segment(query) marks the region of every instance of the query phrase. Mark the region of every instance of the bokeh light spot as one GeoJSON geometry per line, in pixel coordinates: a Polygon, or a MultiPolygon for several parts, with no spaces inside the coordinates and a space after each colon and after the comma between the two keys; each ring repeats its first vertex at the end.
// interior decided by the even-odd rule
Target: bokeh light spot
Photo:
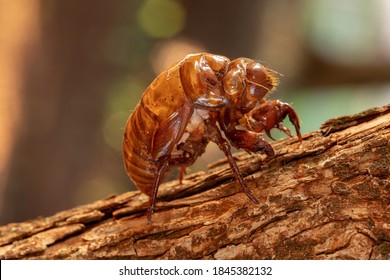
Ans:
{"type": "Polygon", "coordinates": [[[169,67],[176,63],[182,59],[187,55],[193,53],[201,52],[205,51],[205,48],[200,42],[186,38],[173,38],[175,39],[170,39],[157,43],[154,47],[150,58],[153,69],[156,75],[158,75],[169,67]]]}
{"type": "Polygon", "coordinates": [[[143,2],[143,4],[138,12],[137,17],[138,23],[144,32],[148,35],[152,37],[159,38],[167,38],[171,37],[175,35],[183,29],[185,21],[185,10],[182,5],[178,2],[173,0],[148,0],[143,2]]]}

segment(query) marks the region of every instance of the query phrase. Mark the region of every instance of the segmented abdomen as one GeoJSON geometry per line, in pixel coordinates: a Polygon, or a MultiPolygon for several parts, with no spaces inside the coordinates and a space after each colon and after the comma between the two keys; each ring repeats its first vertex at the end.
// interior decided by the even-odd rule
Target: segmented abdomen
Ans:
{"type": "Polygon", "coordinates": [[[126,125],[123,143],[123,154],[125,166],[128,174],[133,181],[140,190],[147,195],[151,195],[154,178],[157,172],[161,159],[169,155],[179,139],[180,139],[192,111],[185,109],[189,107],[185,105],[188,100],[182,88],[178,67],[176,66],[158,76],[145,91],[140,102],[136,107],[128,120],[126,125]]]}
{"type": "Polygon", "coordinates": [[[125,166],[128,174],[139,189],[145,194],[150,195],[152,190],[150,187],[153,183],[154,177],[157,170],[157,162],[152,157],[149,150],[150,150],[148,143],[152,142],[153,133],[156,129],[157,123],[152,119],[144,108],[139,104],[138,104],[129,119],[127,123],[124,136],[123,147],[124,154],[123,154],[125,166]]]}

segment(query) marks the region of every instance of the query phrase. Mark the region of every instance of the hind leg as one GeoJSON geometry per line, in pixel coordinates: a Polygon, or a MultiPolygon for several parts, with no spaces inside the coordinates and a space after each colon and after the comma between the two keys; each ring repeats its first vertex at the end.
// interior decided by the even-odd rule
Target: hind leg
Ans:
{"type": "Polygon", "coordinates": [[[161,160],[154,178],[154,180],[152,188],[152,192],[150,196],[149,197],[149,204],[147,212],[147,218],[149,224],[151,221],[151,217],[154,211],[155,207],[156,200],[159,186],[162,179],[164,173],[168,170],[169,166],[169,159],[163,159],[165,160],[161,160]]]}
{"type": "Polygon", "coordinates": [[[208,142],[204,139],[201,141],[193,141],[190,139],[184,142],[179,144],[176,148],[177,151],[168,156],[163,157],[158,160],[159,164],[154,179],[152,190],[149,201],[149,207],[147,213],[148,222],[151,223],[151,216],[154,212],[158,189],[164,174],[171,167],[179,167],[180,169],[179,180],[181,185],[185,171],[186,167],[192,165],[196,160],[205,150],[205,148],[208,142]]]}

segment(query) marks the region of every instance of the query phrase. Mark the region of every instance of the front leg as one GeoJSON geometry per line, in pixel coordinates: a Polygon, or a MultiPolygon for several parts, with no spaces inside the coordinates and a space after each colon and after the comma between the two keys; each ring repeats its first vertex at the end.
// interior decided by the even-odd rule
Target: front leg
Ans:
{"type": "Polygon", "coordinates": [[[218,121],[221,128],[224,132],[226,136],[233,146],[238,149],[244,149],[249,153],[253,153],[262,152],[268,156],[274,156],[274,151],[271,145],[263,138],[261,133],[256,132],[247,130],[239,129],[235,127],[239,125],[238,120],[243,117],[239,112],[229,109],[225,109],[220,115],[220,117],[218,121]]]}
{"type": "Polygon", "coordinates": [[[288,116],[290,121],[295,128],[298,138],[302,143],[302,137],[300,131],[300,122],[297,114],[293,108],[287,103],[282,102],[278,100],[271,100],[260,104],[260,105],[244,115],[239,121],[241,125],[251,131],[259,132],[263,131],[272,139],[273,139],[270,133],[271,129],[276,128],[282,131],[288,135],[288,136],[292,137],[292,133],[285,127],[284,127],[282,123],[286,116],[288,116]]]}
{"type": "Polygon", "coordinates": [[[250,153],[254,153],[261,152],[269,156],[274,156],[274,151],[271,145],[262,137],[261,133],[252,132],[252,131],[243,130],[235,129],[236,128],[225,131],[226,136],[235,148],[239,149],[243,149],[250,153]]]}

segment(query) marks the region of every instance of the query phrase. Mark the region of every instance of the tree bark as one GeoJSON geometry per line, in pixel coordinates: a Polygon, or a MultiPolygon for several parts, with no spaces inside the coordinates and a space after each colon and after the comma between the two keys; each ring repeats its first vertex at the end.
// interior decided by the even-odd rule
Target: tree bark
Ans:
{"type": "Polygon", "coordinates": [[[390,184],[389,180],[390,152],[390,104],[381,108],[370,109],[359,114],[331,119],[324,123],[319,130],[303,135],[304,140],[300,145],[296,137],[272,143],[276,154],[271,158],[256,154],[238,153],[234,155],[241,170],[245,175],[245,181],[259,201],[259,205],[253,204],[241,190],[224,159],[211,165],[207,171],[193,174],[186,177],[181,186],[176,180],[161,185],[156,211],[153,215],[151,225],[146,222],[145,211],[149,198],[137,191],[117,195],[69,210],[63,211],[49,217],[0,226],[0,259],[7,259],[390,259],[390,184]]]}

